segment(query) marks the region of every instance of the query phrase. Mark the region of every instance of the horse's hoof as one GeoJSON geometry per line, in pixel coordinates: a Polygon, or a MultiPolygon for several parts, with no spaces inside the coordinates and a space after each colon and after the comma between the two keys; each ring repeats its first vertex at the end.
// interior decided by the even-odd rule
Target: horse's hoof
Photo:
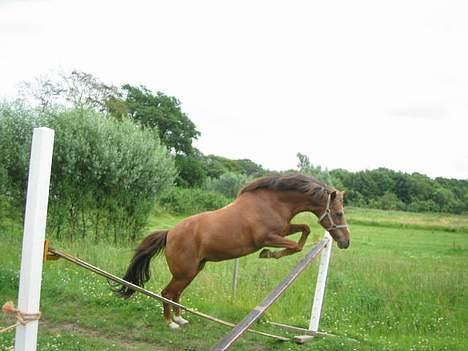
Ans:
{"type": "Polygon", "coordinates": [[[171,321],[172,322],[168,323],[168,327],[171,329],[178,329],[179,327],[180,326],[176,323],[171,321]]]}
{"type": "Polygon", "coordinates": [[[179,325],[180,326],[181,326],[185,325],[189,323],[189,321],[180,316],[175,316],[173,319],[173,321],[179,325]]]}
{"type": "Polygon", "coordinates": [[[260,258],[271,258],[272,256],[272,252],[268,249],[264,249],[260,252],[259,257],[260,258]]]}

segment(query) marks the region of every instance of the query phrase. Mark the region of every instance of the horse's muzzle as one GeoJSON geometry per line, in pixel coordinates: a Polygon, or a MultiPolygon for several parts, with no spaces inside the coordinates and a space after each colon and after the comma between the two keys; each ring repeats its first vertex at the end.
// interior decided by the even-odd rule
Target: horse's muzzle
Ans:
{"type": "Polygon", "coordinates": [[[342,240],[337,242],[337,246],[341,249],[347,249],[350,245],[350,240],[342,240]]]}

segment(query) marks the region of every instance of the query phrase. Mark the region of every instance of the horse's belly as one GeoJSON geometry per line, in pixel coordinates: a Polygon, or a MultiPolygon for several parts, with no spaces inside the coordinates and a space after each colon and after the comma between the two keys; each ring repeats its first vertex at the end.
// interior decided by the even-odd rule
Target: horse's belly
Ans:
{"type": "Polygon", "coordinates": [[[253,245],[249,244],[241,244],[228,242],[227,243],[225,239],[223,242],[212,243],[211,245],[204,245],[203,250],[203,255],[205,260],[210,261],[221,261],[241,257],[252,253],[258,250],[259,248],[253,245]]]}

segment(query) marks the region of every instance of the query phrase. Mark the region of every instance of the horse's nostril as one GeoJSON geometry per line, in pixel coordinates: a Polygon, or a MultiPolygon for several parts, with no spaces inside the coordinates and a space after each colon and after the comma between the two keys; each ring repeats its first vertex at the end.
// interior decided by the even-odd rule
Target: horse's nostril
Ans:
{"type": "Polygon", "coordinates": [[[344,240],[342,241],[338,241],[338,243],[337,244],[340,249],[347,249],[349,247],[350,243],[350,241],[348,240],[344,240]]]}

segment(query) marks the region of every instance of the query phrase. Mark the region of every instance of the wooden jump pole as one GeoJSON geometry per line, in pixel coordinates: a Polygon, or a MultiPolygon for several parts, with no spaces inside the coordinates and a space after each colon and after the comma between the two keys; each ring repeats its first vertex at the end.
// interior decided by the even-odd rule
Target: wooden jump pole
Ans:
{"type": "Polygon", "coordinates": [[[280,297],[301,273],[305,270],[324,247],[328,241],[327,239],[322,239],[318,244],[313,247],[291,272],[277,285],[269,295],[225,336],[214,346],[211,349],[211,351],[221,351],[229,349],[237,340],[241,336],[245,333],[254,322],[258,320],[265,311],[280,297]]]}
{"type": "MultiPolygon", "coordinates": [[[[24,225],[18,300],[17,308],[21,313],[29,315],[39,315],[40,295],[43,258],[43,248],[45,235],[52,157],[54,137],[54,130],[46,128],[35,128],[33,133],[29,171],[28,185],[24,225]]],[[[20,324],[16,327],[15,346],[15,351],[32,351],[37,349],[38,320],[31,320],[24,325],[20,324]]]]}

